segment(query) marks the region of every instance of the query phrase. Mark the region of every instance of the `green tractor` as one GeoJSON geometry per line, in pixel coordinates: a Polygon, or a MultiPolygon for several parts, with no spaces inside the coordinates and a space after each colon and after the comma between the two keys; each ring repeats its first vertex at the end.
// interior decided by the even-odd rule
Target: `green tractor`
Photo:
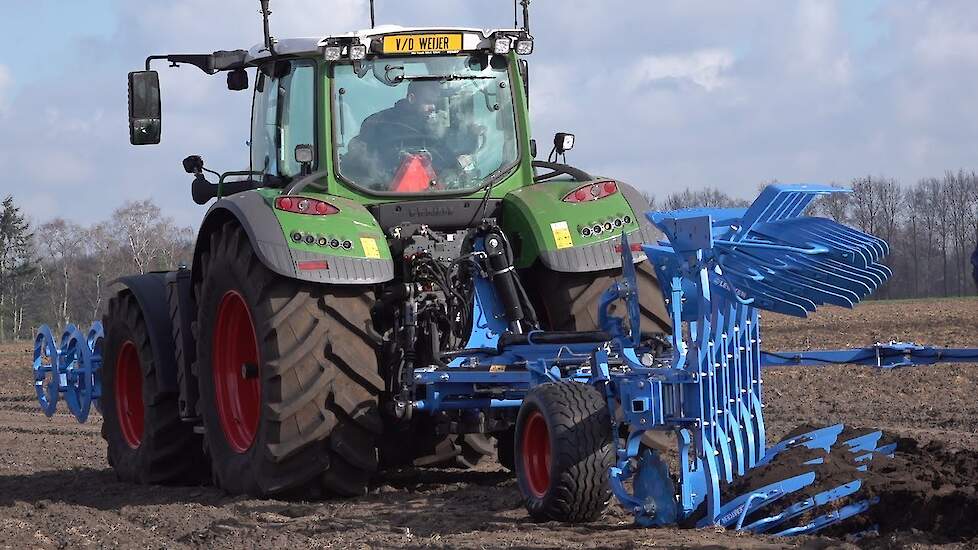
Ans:
{"type": "Polygon", "coordinates": [[[534,50],[524,1],[522,28],[491,30],[382,26],[335,36],[274,40],[268,33],[268,1],[261,1],[265,40],[249,50],[147,57],[146,70],[129,73],[130,140],[135,145],[160,143],[161,95],[153,60],[196,66],[208,74],[225,73],[230,91],[253,90],[249,169],[220,173],[205,168],[201,156],[187,156],[182,165],[193,176],[192,197],[200,205],[211,203],[199,229],[191,268],[123,278],[104,315],[102,407],[109,460],[121,479],[144,483],[213,482],[228,492],[261,495],[361,495],[379,468],[410,464],[470,465],[495,451],[502,465],[513,470],[515,408],[429,412],[417,410],[416,372],[443,368],[474,330],[470,255],[485,254],[507,310],[508,332],[518,335],[534,330],[596,332],[599,296],[622,271],[621,235],[627,233],[638,272],[644,330],[670,332],[670,320],[655,276],[638,244],[656,239],[642,194],[630,185],[557,162],[573,145],[573,134],[556,134],[548,161],[538,161],[529,125],[527,56],[534,50]],[[487,237],[485,251],[471,250],[473,234],[487,237]]]}

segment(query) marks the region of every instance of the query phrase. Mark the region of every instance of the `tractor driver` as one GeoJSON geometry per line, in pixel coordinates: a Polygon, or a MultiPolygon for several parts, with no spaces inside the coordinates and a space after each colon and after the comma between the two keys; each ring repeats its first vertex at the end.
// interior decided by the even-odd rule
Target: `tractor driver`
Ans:
{"type": "Polygon", "coordinates": [[[444,99],[449,95],[441,82],[433,80],[411,80],[407,87],[407,94],[391,107],[368,116],[363,122],[358,135],[350,141],[347,154],[342,158],[342,172],[358,183],[379,190],[392,190],[392,179],[408,155],[424,155],[430,163],[439,183],[454,179],[471,167],[473,161],[471,155],[479,146],[479,128],[473,124],[453,125],[449,119],[461,117],[450,117],[444,99]]]}

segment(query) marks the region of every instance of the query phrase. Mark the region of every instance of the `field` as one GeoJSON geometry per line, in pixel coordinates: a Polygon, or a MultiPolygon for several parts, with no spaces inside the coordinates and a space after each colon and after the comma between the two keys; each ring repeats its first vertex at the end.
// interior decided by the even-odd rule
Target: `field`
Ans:
{"type": "MultiPolygon", "coordinates": [[[[836,366],[766,370],[766,416],[773,441],[798,425],[844,421],[855,426],[881,428],[903,439],[896,459],[905,467],[890,474],[894,481],[880,497],[880,535],[851,541],[842,533],[821,537],[786,539],[744,536],[712,530],[637,529],[630,526],[630,517],[613,505],[597,523],[577,526],[531,523],[527,518],[514,479],[493,462],[481,464],[477,471],[402,471],[383,474],[367,498],[298,503],[227,496],[210,487],[148,487],[118,483],[105,462],[105,444],[99,434],[101,420],[97,415],[81,426],[64,411],[49,420],[37,412],[29,371],[29,343],[0,346],[0,547],[131,547],[162,548],[203,547],[231,548],[410,547],[548,547],[552,548],[647,547],[827,548],[832,547],[978,546],[978,367],[954,365],[877,372],[861,367],[836,366]]],[[[852,311],[826,308],[807,321],[765,315],[764,348],[774,350],[863,345],[892,339],[951,346],[978,345],[978,299],[870,302],[852,311]]]]}

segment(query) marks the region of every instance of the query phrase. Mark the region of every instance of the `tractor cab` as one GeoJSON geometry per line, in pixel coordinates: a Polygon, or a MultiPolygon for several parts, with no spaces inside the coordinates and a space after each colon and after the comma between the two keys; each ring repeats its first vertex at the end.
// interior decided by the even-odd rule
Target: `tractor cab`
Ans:
{"type": "Polygon", "coordinates": [[[130,73],[130,123],[132,144],[159,143],[161,124],[159,79],[148,67],[153,59],[192,64],[209,73],[227,70],[229,90],[248,89],[248,68],[255,68],[249,170],[222,174],[221,182],[244,178],[247,184],[194,192],[199,202],[240,189],[287,187],[296,180],[314,174],[312,188],[366,203],[400,201],[414,197],[466,196],[511,180],[508,191],[532,181],[532,149],[529,137],[526,88],[527,64],[522,57],[533,52],[533,39],[525,29],[485,30],[461,28],[407,28],[389,25],[336,36],[272,40],[245,50],[199,55],[150,56],[146,71],[130,73]]]}
{"type": "Polygon", "coordinates": [[[355,45],[347,46],[330,67],[332,73],[328,99],[331,114],[332,151],[336,164],[336,176],[341,182],[364,192],[403,195],[440,192],[472,192],[488,184],[497,183],[518,165],[521,147],[515,104],[523,99],[515,97],[513,90],[519,79],[512,70],[519,61],[510,53],[515,49],[529,54],[533,42],[520,36],[468,30],[403,29],[388,26],[357,38],[368,44],[363,59],[342,59],[344,51],[359,55],[355,45]]]}

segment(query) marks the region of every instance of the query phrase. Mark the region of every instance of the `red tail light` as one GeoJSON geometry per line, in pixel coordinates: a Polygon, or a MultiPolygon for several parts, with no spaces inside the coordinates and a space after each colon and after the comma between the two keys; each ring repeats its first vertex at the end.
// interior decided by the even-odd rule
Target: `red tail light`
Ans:
{"type": "Polygon", "coordinates": [[[330,215],[340,212],[337,208],[330,204],[319,200],[298,196],[280,196],[275,198],[274,203],[275,208],[280,210],[294,213],[314,215],[330,215]]]}
{"type": "Polygon", "coordinates": [[[604,181],[582,186],[567,194],[563,199],[564,202],[575,203],[585,202],[602,198],[609,196],[618,192],[617,184],[613,181],[604,181]]]}
{"type": "MultiPolygon", "coordinates": [[[[643,252],[642,243],[630,243],[629,248],[631,252],[643,252]]],[[[620,254],[622,252],[622,248],[621,244],[616,244],[614,248],[616,253],[620,254]]]]}

